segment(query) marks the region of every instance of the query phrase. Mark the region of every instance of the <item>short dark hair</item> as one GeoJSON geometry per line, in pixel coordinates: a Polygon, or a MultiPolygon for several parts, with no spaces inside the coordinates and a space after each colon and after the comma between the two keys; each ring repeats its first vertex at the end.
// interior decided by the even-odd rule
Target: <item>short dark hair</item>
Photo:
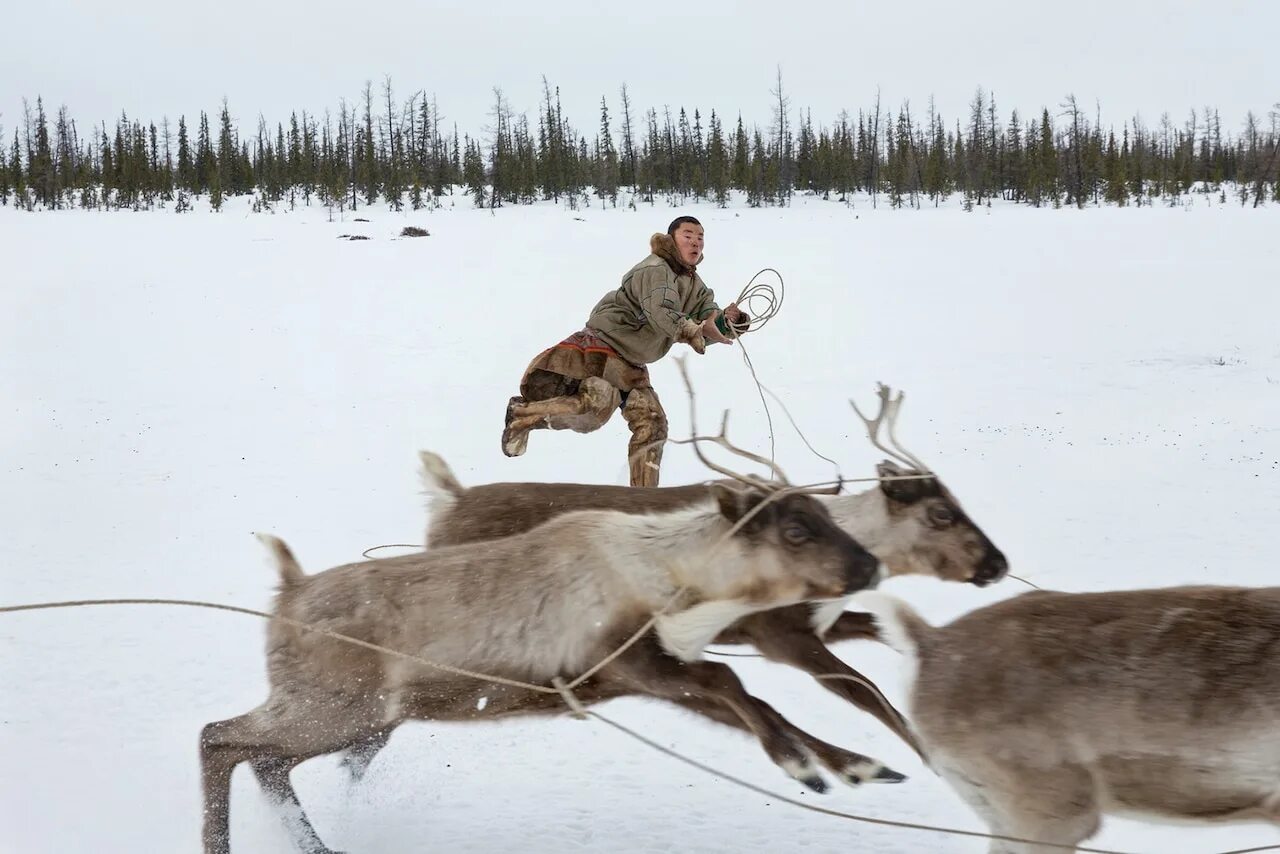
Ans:
{"type": "Polygon", "coordinates": [[[701,227],[703,226],[695,217],[686,215],[680,216],[673,220],[670,224],[667,232],[669,236],[673,236],[678,228],[683,224],[689,223],[701,227]]]}

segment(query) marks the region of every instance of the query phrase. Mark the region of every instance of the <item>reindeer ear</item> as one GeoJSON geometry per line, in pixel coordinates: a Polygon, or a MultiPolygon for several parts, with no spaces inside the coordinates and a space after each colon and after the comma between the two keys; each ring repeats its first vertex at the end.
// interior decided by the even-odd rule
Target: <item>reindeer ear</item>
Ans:
{"type": "MultiPolygon", "coordinates": [[[[924,484],[927,482],[923,479],[914,479],[910,480],[884,480],[879,484],[882,491],[889,499],[902,503],[914,503],[923,497],[925,493],[924,484]]],[[[899,466],[890,461],[886,460],[876,466],[878,476],[882,478],[893,478],[914,473],[899,466]]]]}
{"type": "MultiPolygon", "coordinates": [[[[753,489],[738,489],[722,483],[714,483],[710,486],[716,499],[721,513],[728,521],[735,524],[762,500],[761,494],[753,489]]],[[[761,514],[757,515],[743,527],[751,528],[761,514]]]]}
{"type": "Polygon", "coordinates": [[[745,511],[743,504],[745,494],[739,490],[721,483],[713,483],[710,488],[719,506],[722,515],[731,522],[736,522],[745,511]]]}

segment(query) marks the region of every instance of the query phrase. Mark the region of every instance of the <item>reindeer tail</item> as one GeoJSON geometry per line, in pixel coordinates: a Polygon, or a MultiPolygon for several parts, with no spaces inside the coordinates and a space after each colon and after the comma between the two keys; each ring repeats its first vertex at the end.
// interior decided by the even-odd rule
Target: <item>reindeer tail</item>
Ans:
{"type": "Polygon", "coordinates": [[[426,492],[431,496],[433,503],[451,504],[463,495],[466,491],[443,458],[431,451],[420,451],[419,456],[421,463],[421,479],[426,492]]]}
{"type": "Polygon", "coordinates": [[[280,577],[281,590],[297,584],[304,580],[306,576],[292,552],[285,542],[279,538],[269,534],[259,533],[254,535],[270,550],[280,577]]]}

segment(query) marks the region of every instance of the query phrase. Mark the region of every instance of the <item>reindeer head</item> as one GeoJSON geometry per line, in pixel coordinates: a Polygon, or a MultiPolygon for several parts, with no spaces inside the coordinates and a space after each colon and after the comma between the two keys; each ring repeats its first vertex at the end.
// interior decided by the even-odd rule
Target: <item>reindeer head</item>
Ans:
{"type": "Polygon", "coordinates": [[[903,398],[902,392],[891,398],[888,387],[879,385],[880,410],[875,418],[867,418],[851,400],[851,405],[866,427],[872,444],[906,466],[902,467],[887,459],[877,466],[883,514],[876,514],[875,550],[892,574],[922,574],[984,586],[1000,580],[1009,571],[1006,558],[962,508],[957,500],[925,464],[900,445],[895,436],[896,417],[903,398]],[[879,437],[880,427],[887,422],[889,445],[882,443],[879,437]]]}
{"type": "Polygon", "coordinates": [[[741,484],[742,488],[719,482],[711,486],[722,514],[731,525],[725,544],[739,570],[738,578],[747,586],[734,597],[761,603],[839,598],[877,584],[881,575],[881,562],[835,523],[827,509],[807,489],[793,487],[777,462],[734,446],[727,438],[728,411],[724,413],[718,436],[697,436],[694,393],[683,358],[677,360],[690,399],[692,436],[686,440],[668,440],[678,444],[691,444],[699,460],[712,470],[741,484]],[[772,479],[740,473],[711,461],[700,448],[704,441],[721,446],[736,455],[769,468],[772,479]]]}
{"type": "Polygon", "coordinates": [[[885,545],[890,554],[881,553],[891,574],[926,574],[949,580],[967,582],[983,586],[999,581],[1008,572],[1008,562],[1003,554],[965,512],[950,491],[935,477],[919,478],[920,470],[902,468],[887,460],[877,465],[877,473],[882,479],[879,489],[884,501],[886,529],[885,545]]]}
{"type": "Polygon", "coordinates": [[[881,562],[837,525],[826,508],[813,496],[782,485],[769,490],[752,483],[741,489],[721,482],[711,485],[721,512],[733,530],[727,547],[745,588],[732,597],[761,602],[836,599],[859,590],[875,587],[881,576],[881,562]]]}

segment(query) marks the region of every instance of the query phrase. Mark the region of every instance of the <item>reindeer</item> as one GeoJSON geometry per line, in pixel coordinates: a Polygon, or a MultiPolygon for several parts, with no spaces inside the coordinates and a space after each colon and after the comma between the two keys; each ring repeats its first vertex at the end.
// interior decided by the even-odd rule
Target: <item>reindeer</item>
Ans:
{"type": "Polygon", "coordinates": [[[803,601],[836,599],[878,583],[880,563],[835,524],[826,509],[809,494],[741,479],[748,487],[712,486],[713,503],[642,515],[595,509],[565,513],[532,530],[508,538],[432,549],[418,554],[344,565],[308,577],[283,541],[263,535],[274,556],[281,580],[266,644],[270,692],[266,702],[244,715],[204,726],[201,738],[205,852],[229,852],[229,795],[232,770],[248,761],[264,790],[282,811],[295,840],[307,852],[329,852],[307,819],[289,779],[291,769],[310,757],[384,742],[389,733],[405,720],[465,720],[563,711],[565,697],[527,687],[563,683],[598,666],[573,693],[583,706],[630,694],[656,697],[756,736],[772,761],[815,792],[827,789],[814,759],[849,784],[905,779],[876,760],[827,744],[793,726],[770,706],[747,692],[729,667],[701,660],[702,649],[727,625],[747,613],[803,601]],[[302,624],[421,658],[414,661],[303,629],[302,624]],[[426,665],[421,659],[510,681],[502,685],[426,665]]]}
{"type": "Polygon", "coordinates": [[[1032,592],[966,614],[945,627],[931,627],[903,602],[882,594],[859,594],[854,601],[872,610],[887,642],[905,654],[912,677],[907,691],[909,713],[934,768],[997,834],[1043,843],[992,841],[992,854],[1026,854],[1071,849],[1096,834],[1103,814],[1133,814],[1159,820],[1218,822],[1280,819],[1280,673],[1274,656],[1280,645],[1280,588],[1188,587],[1093,593],[1032,592]]]}
{"type": "MultiPolygon", "coordinates": [[[[962,508],[958,501],[925,464],[898,443],[895,427],[904,394],[878,386],[879,412],[871,419],[849,401],[874,446],[897,461],[885,460],[876,467],[879,485],[854,495],[819,495],[837,524],[881,560],[890,575],[921,574],[983,586],[999,581],[1008,571],[1007,559],[962,508]],[[888,445],[880,437],[884,427],[888,434],[888,445]]],[[[705,484],[650,488],[564,483],[495,483],[464,488],[440,455],[424,451],[420,453],[423,484],[431,500],[426,540],[428,548],[484,541],[527,531],[561,514],[590,507],[636,514],[665,512],[713,503],[713,486],[705,484]]],[[[733,623],[715,638],[717,644],[752,643],[766,658],[804,670],[841,698],[873,715],[918,752],[918,746],[905,720],[872,683],[829,650],[827,644],[854,639],[876,639],[877,634],[869,614],[845,611],[846,599],[816,605],[798,605],[750,614],[733,623]]],[[[368,750],[352,761],[367,763],[373,756],[368,750]]],[[[723,425],[717,443],[727,444],[727,425],[723,425]]],[[[753,458],[769,467],[769,459],[753,458]]]]}

